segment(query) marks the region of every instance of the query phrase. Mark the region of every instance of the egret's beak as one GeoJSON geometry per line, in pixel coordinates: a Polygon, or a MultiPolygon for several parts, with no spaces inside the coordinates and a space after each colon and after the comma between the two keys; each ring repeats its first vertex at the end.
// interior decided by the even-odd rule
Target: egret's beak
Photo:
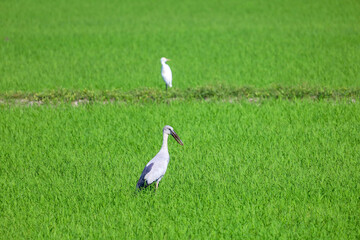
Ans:
{"type": "Polygon", "coordinates": [[[180,145],[183,145],[183,143],[177,134],[173,131],[171,131],[171,134],[180,145]]]}
{"type": "Polygon", "coordinates": [[[171,61],[171,59],[166,59],[166,61],[171,61]]]}

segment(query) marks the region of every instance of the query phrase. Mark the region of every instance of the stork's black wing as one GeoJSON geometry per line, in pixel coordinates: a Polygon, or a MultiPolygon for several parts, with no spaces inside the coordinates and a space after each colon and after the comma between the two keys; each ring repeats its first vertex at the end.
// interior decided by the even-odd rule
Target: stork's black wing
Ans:
{"type": "Polygon", "coordinates": [[[155,163],[152,163],[146,166],[145,167],[138,181],[136,188],[140,189],[142,188],[146,188],[148,185],[145,179],[146,174],[150,172],[154,164],[155,163]]]}

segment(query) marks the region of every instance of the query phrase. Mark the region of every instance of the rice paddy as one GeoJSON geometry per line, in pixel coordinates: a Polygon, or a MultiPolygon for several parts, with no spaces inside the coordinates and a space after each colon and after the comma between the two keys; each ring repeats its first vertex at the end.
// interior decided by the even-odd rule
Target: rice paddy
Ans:
{"type": "Polygon", "coordinates": [[[88,1],[20,1],[0,2],[0,53],[3,58],[0,65],[0,239],[271,239],[358,239],[360,235],[360,151],[359,58],[360,24],[360,5],[355,1],[225,1],[88,1]],[[169,138],[170,163],[157,191],[136,192],[134,188],[144,166],[161,148],[162,127],[167,124],[172,126],[184,143],[182,147],[169,138]],[[170,66],[173,72],[173,88],[166,92],[160,73],[160,57],[171,58],[170,66]]]}

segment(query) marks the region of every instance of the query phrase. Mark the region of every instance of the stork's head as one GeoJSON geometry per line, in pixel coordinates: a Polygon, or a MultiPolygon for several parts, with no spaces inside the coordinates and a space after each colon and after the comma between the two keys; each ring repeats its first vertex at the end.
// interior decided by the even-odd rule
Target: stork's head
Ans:
{"type": "Polygon", "coordinates": [[[168,135],[172,135],[175,139],[180,145],[183,145],[183,143],[179,137],[174,131],[172,127],[168,125],[166,125],[163,129],[163,133],[168,135]]]}
{"type": "Polygon", "coordinates": [[[168,61],[169,61],[171,60],[164,57],[162,57],[160,61],[161,61],[161,64],[163,64],[167,62],[168,61]]]}

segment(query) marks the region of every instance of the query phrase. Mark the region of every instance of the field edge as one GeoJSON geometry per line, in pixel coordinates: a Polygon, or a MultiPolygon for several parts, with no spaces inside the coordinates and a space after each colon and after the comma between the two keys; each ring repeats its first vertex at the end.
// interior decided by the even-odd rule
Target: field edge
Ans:
{"type": "Polygon", "coordinates": [[[40,105],[46,103],[70,102],[75,104],[82,103],[101,102],[105,103],[112,102],[125,102],[130,103],[175,101],[212,100],[221,100],[233,102],[244,100],[255,101],[270,99],[285,99],[289,100],[302,99],[323,100],[321,99],[340,100],[345,99],[354,102],[360,101],[360,88],[336,88],[314,87],[305,87],[301,86],[293,87],[285,87],[279,86],[266,88],[242,87],[236,87],[220,85],[208,86],[184,89],[171,89],[167,91],[154,88],[145,88],[128,91],[124,91],[120,89],[108,90],[91,90],[85,89],[81,90],[61,89],[50,90],[39,92],[16,91],[0,92],[0,104],[35,104],[40,105]]]}

